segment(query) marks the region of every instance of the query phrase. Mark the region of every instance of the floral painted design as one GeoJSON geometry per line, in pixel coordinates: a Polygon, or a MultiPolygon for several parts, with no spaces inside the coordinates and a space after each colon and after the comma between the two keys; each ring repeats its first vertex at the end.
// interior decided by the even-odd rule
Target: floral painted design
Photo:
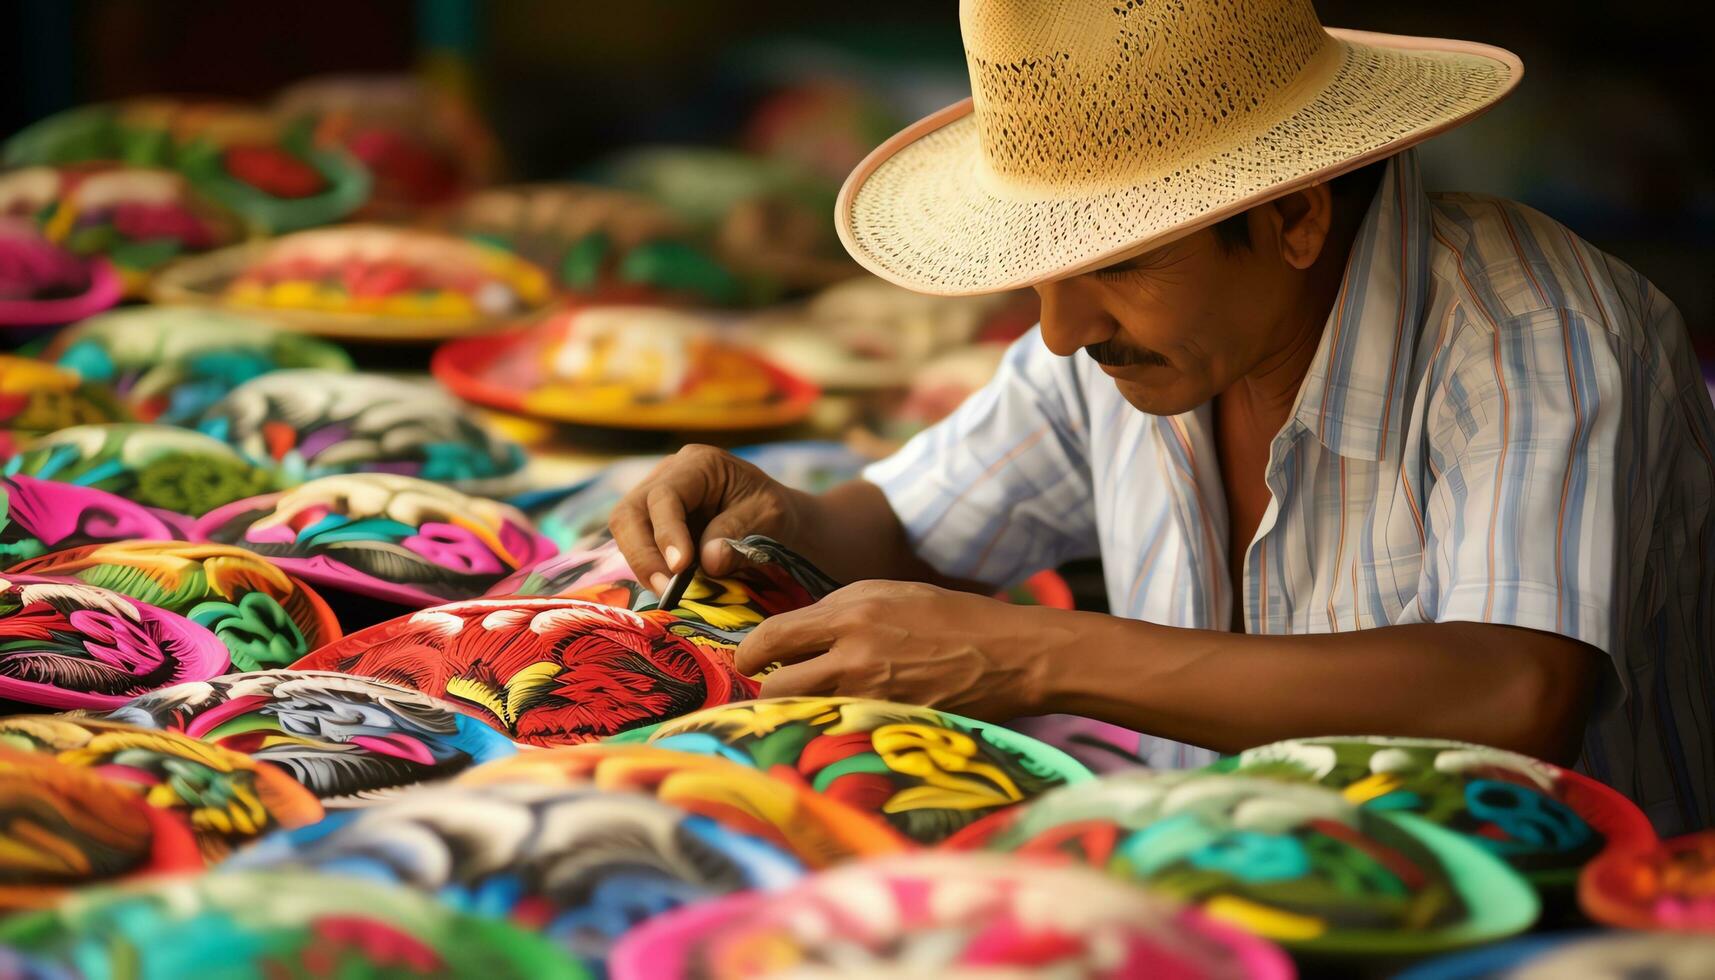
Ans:
{"type": "Polygon", "coordinates": [[[1503,938],[1530,927],[1541,907],[1533,889],[1500,860],[1468,840],[1418,817],[1360,808],[1332,789],[1262,778],[1211,773],[1133,771],[1066,788],[973,825],[948,842],[953,849],[983,849],[1087,865],[1200,907],[1211,917],[1301,952],[1414,955],[1503,938]]]}
{"type": "Polygon", "coordinates": [[[466,601],[434,607],[363,630],[319,650],[294,666],[301,669],[342,671],[402,684],[438,697],[523,743],[545,745],[586,742],[709,706],[755,696],[757,684],[736,672],[731,660],[733,645],[728,639],[662,612],[636,612],[573,599],[515,597],[466,601]]]}
{"type": "Polygon", "coordinates": [[[637,980],[698,977],[861,975],[970,976],[981,975],[1083,977],[1110,980],[1135,977],[1286,980],[1294,975],[1290,960],[1277,948],[1149,892],[1122,885],[1080,868],[1052,867],[987,855],[933,854],[848,865],[810,877],[774,893],[750,893],[706,903],[653,920],[627,936],[612,957],[613,976],[637,980]]]}
{"type": "Polygon", "coordinates": [[[1474,744],[1443,740],[1372,736],[1289,740],[1250,749],[1210,767],[1217,771],[1314,783],[1340,791],[1349,802],[1380,811],[1413,813],[1460,834],[1504,860],[1539,888],[1570,890],[1583,866],[1606,849],[1633,850],[1654,840],[1654,831],[1644,814],[1621,794],[1588,778],[1534,758],[1474,744]]]}
{"type": "Polygon", "coordinates": [[[228,667],[228,653],[214,634],[174,613],[135,601],[122,594],[71,580],[9,573],[0,578],[0,702],[55,709],[115,707],[140,694],[173,684],[216,676],[228,667]]]}
{"type": "Polygon", "coordinates": [[[318,826],[273,837],[235,859],[232,870],[280,868],[320,870],[404,886],[457,908],[480,909],[541,933],[589,961],[601,961],[614,941],[636,924],[679,907],[741,890],[778,888],[799,878],[803,865],[768,843],[642,795],[526,783],[459,785],[421,790],[381,807],[338,814],[318,826]]]}
{"type": "Polygon", "coordinates": [[[53,906],[69,888],[150,873],[200,868],[203,863],[188,827],[160,815],[135,787],[52,757],[0,744],[0,911],[53,906]]]}
{"type": "MultiPolygon", "coordinates": [[[[353,368],[349,357],[339,346],[311,337],[280,330],[267,321],[228,312],[192,307],[138,307],[105,313],[79,322],[56,336],[46,356],[86,380],[112,386],[138,421],[192,426],[212,406],[241,384],[274,371],[303,368],[346,373],[353,368]]],[[[88,419],[92,421],[118,421],[124,419],[88,419]]]]}
{"type": "Polygon", "coordinates": [[[21,475],[107,491],[146,506],[195,517],[233,501],[273,489],[276,480],[269,470],[251,463],[215,439],[193,432],[165,425],[113,424],[66,428],[32,441],[23,451],[3,464],[5,476],[21,475]]]}
{"type": "Polygon", "coordinates": [[[108,720],[149,728],[177,731],[282,768],[332,810],[365,806],[409,786],[443,780],[477,763],[513,755],[515,746],[496,731],[458,713],[448,703],[393,684],[323,671],[282,670],[234,674],[166,689],[136,699],[108,714],[108,720]]]}
{"type": "Polygon", "coordinates": [[[272,372],[238,386],[202,414],[196,425],[201,430],[229,444],[254,461],[279,469],[292,482],[345,473],[382,472],[430,480],[472,493],[497,494],[513,488],[525,461],[522,448],[491,433],[461,404],[436,387],[380,375],[304,370],[272,372]]]}
{"type": "Polygon", "coordinates": [[[78,547],[98,542],[132,539],[174,540],[186,538],[190,524],[184,516],[145,507],[104,491],[50,482],[19,475],[0,478],[0,567],[9,566],[57,549],[78,547]]]}
{"type": "Polygon", "coordinates": [[[158,731],[82,717],[19,715],[0,718],[0,746],[47,754],[61,762],[136,786],[150,805],[168,812],[195,836],[204,858],[212,864],[223,859],[236,847],[277,829],[311,825],[322,818],[323,810],[316,798],[282,771],[244,755],[174,732],[158,731]]]}
{"type": "Polygon", "coordinates": [[[764,699],[710,708],[620,736],[620,741],[649,743],[661,748],[720,756],[798,782],[865,811],[883,814],[903,835],[922,843],[936,843],[985,815],[1035,797],[1055,787],[1089,779],[1088,771],[1063,753],[1001,728],[928,708],[854,698],[793,697],[764,699]]]}
{"type": "Polygon", "coordinates": [[[80,378],[77,374],[31,358],[0,354],[0,443],[10,443],[8,455],[30,438],[71,426],[129,421],[129,413],[102,384],[80,378]]]}
{"type": "Polygon", "coordinates": [[[193,539],[245,547],[311,584],[417,607],[480,595],[508,575],[552,555],[552,544],[534,532],[527,519],[512,507],[418,479],[387,474],[369,473],[322,478],[288,491],[235,502],[206,515],[192,530],[193,539]]]}
{"type": "Polygon", "coordinates": [[[264,977],[481,977],[485,980],[533,980],[541,977],[594,980],[590,970],[547,940],[502,922],[454,910],[425,895],[361,880],[285,871],[220,873],[163,879],[130,888],[81,891],[48,911],[0,920],[0,944],[68,975],[158,977],[195,976],[264,977]]]}
{"type": "Polygon", "coordinates": [[[42,556],[15,566],[15,572],[67,577],[121,593],[179,614],[213,632],[228,649],[233,669],[248,671],[283,667],[342,635],[339,624],[325,602],[309,586],[253,552],[227,545],[161,541],[125,541],[83,547],[42,556]]]}

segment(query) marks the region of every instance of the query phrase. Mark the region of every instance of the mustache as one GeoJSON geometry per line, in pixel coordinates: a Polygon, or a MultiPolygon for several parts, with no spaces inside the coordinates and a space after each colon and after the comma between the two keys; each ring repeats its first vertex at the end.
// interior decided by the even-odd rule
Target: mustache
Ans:
{"type": "Polygon", "coordinates": [[[1084,347],[1084,352],[1098,364],[1108,367],[1155,366],[1168,366],[1169,362],[1162,354],[1146,349],[1134,348],[1110,340],[1084,347]]]}

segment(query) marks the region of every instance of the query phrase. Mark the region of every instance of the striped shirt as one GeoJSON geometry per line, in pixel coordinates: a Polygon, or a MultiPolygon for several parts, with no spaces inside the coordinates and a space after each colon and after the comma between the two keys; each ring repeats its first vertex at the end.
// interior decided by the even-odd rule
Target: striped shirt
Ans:
{"type": "MultiPolygon", "coordinates": [[[[864,474],[884,491],[921,557],[945,575],[1004,584],[1078,557],[1100,556],[1112,613],[1174,626],[1226,630],[1238,601],[1249,633],[1316,633],[1445,620],[1501,623],[1567,635],[1606,652],[1615,669],[1604,673],[1578,767],[1630,795],[1664,833],[1715,824],[1715,669],[1715,530],[1710,505],[1715,476],[1715,415],[1676,308],[1638,273],[1523,205],[1470,194],[1425,195],[1412,151],[1394,157],[1353,247],[1342,287],[1287,423],[1273,440],[1265,481],[1273,496],[1245,556],[1242,595],[1234,596],[1227,569],[1226,512],[1207,405],[1178,417],[1136,411],[1088,356],[1055,357],[1033,331],[1011,348],[997,377],[952,415],[864,474]]],[[[1154,767],[1201,765],[1217,757],[1211,752],[1129,732],[1135,754],[1154,767]]]]}

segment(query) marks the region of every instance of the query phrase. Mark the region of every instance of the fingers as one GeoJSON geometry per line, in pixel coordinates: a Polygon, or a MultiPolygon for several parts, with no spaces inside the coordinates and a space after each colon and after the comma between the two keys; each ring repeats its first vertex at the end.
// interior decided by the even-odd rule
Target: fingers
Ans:
{"type": "Polygon", "coordinates": [[[840,693],[843,673],[838,654],[828,653],[808,660],[782,667],[762,679],[759,698],[806,696],[832,696],[840,693]]]}
{"type": "Polygon", "coordinates": [[[689,447],[663,461],[647,478],[623,498],[610,515],[609,526],[618,547],[637,579],[660,592],[673,572],[684,566],[691,554],[692,532],[687,515],[718,505],[719,499],[709,500],[714,482],[710,471],[719,464],[719,453],[704,447],[689,447]],[[675,561],[670,561],[668,551],[672,550],[675,561]]]}
{"type": "Polygon", "coordinates": [[[757,626],[741,641],[735,656],[735,665],[741,674],[754,675],[772,664],[792,664],[823,653],[833,645],[839,632],[835,616],[818,604],[770,617],[757,626]]]}

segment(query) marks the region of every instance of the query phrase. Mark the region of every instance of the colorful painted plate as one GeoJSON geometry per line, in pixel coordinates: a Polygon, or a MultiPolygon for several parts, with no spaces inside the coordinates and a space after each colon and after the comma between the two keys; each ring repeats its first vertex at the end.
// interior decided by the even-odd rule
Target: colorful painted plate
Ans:
{"type": "Polygon", "coordinates": [[[108,720],[151,728],[177,731],[281,767],[331,809],[367,806],[408,786],[444,780],[472,765],[514,754],[516,747],[496,731],[453,711],[447,703],[392,684],[328,672],[285,670],[236,674],[178,686],[140,697],[107,715],[108,720]]]}
{"type": "Polygon", "coordinates": [[[882,813],[904,835],[921,843],[935,843],[983,816],[1037,796],[1053,788],[1090,779],[1088,770],[1060,751],[994,725],[927,708],[864,699],[799,697],[766,699],[716,707],[625,733],[615,740],[730,758],[781,778],[793,779],[863,810],[882,813]]]}
{"type": "Polygon", "coordinates": [[[280,330],[267,320],[220,311],[191,308],[137,307],[109,312],[82,321],[57,334],[44,356],[88,379],[112,385],[138,420],[192,426],[209,407],[241,383],[274,371],[303,368],[330,371],[351,371],[351,359],[339,346],[280,330]]]}
{"type": "MultiPolygon", "coordinates": [[[[134,787],[48,756],[0,745],[0,911],[54,905],[73,887],[150,873],[199,869],[204,864],[188,828],[147,802],[134,787]]],[[[18,919],[0,918],[1,925],[18,919]]]]}
{"type": "Polygon", "coordinates": [[[660,612],[640,613],[582,600],[551,598],[502,598],[450,603],[394,619],[351,635],[311,654],[295,666],[300,669],[339,671],[399,683],[449,701],[456,708],[522,742],[536,746],[590,741],[706,707],[756,696],[757,684],[737,673],[731,662],[732,641],[703,627],[660,612]]]}
{"type": "Polygon", "coordinates": [[[707,319],[685,313],[649,307],[592,307],[568,312],[526,330],[458,340],[438,348],[430,367],[436,378],[462,399],[504,411],[574,424],[620,428],[690,431],[738,430],[781,427],[806,417],[820,393],[813,386],[746,352],[719,341],[707,319]]]}
{"type": "Polygon", "coordinates": [[[68,549],[106,541],[133,539],[182,540],[189,534],[189,517],[144,506],[105,491],[20,476],[0,477],[0,568],[59,549],[68,549]]]}
{"type": "Polygon", "coordinates": [[[731,980],[772,976],[1048,976],[1102,978],[1206,978],[1216,980],[1289,980],[1295,971],[1281,950],[1162,898],[1077,868],[1044,866],[992,856],[939,854],[904,857],[847,866],[818,874],[780,892],[740,895],[688,908],[645,924],[622,941],[610,960],[613,980],[674,980],[685,977],[731,980]]]}
{"type": "Polygon", "coordinates": [[[195,836],[204,859],[212,864],[223,860],[233,849],[277,829],[307,826],[321,820],[324,810],[316,798],[283,771],[242,754],[171,731],[161,731],[83,717],[39,715],[17,715],[0,718],[0,745],[50,755],[60,762],[138,787],[149,804],[169,812],[195,836]]]}
{"type": "Polygon", "coordinates": [[[225,444],[206,435],[166,425],[110,424],[75,426],[35,439],[4,465],[4,476],[22,475],[108,491],[146,506],[195,517],[234,501],[276,488],[275,474],[247,460],[225,444]]]}
{"type": "Polygon", "coordinates": [[[376,224],[304,231],[272,241],[224,249],[180,262],[157,278],[150,296],[159,304],[215,306],[240,312],[263,314],[289,329],[336,338],[417,342],[446,339],[490,330],[543,312],[552,300],[549,280],[542,270],[507,252],[443,235],[376,224]]]}
{"type": "Polygon", "coordinates": [[[95,161],[122,161],[135,166],[171,168],[184,174],[194,187],[241,215],[246,221],[274,233],[337,221],[358,207],[368,196],[371,184],[366,170],[344,153],[312,146],[308,125],[282,126],[279,119],[252,107],[161,98],[142,98],[121,102],[85,106],[65,111],[26,128],[4,143],[5,166],[74,164],[95,161]]]}
{"type": "Polygon", "coordinates": [[[403,74],[318,76],[295,83],[279,93],[272,102],[273,111],[287,118],[310,118],[314,123],[317,142],[343,148],[372,174],[374,188],[359,217],[389,216],[414,221],[425,207],[446,203],[490,182],[497,165],[496,139],[476,110],[454,87],[437,83],[416,73],[403,74]]]}
{"type": "Polygon", "coordinates": [[[1562,980],[1569,977],[1596,980],[1704,980],[1715,975],[1715,939],[1661,933],[1639,934],[1586,932],[1538,935],[1433,959],[1397,974],[1394,980],[1562,980]]]}
{"type": "Polygon", "coordinates": [[[287,370],[269,374],[242,384],[204,412],[196,424],[199,429],[229,444],[254,461],[277,468],[286,483],[359,471],[382,472],[434,481],[468,493],[499,497],[518,489],[525,461],[522,448],[489,432],[465,407],[433,385],[373,374],[351,374],[312,370],[287,370]]]}
{"type": "Polygon", "coordinates": [[[226,671],[230,659],[226,649],[211,631],[179,615],[76,580],[9,573],[0,576],[0,704],[55,709],[77,708],[100,709],[116,707],[141,694],[182,682],[203,680],[226,671]]]}
{"type": "Polygon", "coordinates": [[[118,273],[106,259],[83,259],[41,237],[33,225],[12,219],[0,219],[0,327],[37,327],[69,323],[110,308],[121,299],[124,286],[118,273]]]}
{"type": "Polygon", "coordinates": [[[0,455],[9,457],[34,437],[72,426],[130,421],[131,415],[113,394],[102,384],[85,380],[75,373],[32,358],[0,354],[0,455]]]}
{"type": "Polygon", "coordinates": [[[1628,928],[1689,931],[1715,934],[1715,830],[1707,830],[1627,851],[1609,850],[1585,869],[1579,883],[1579,901],[1585,911],[1597,922],[1628,928]]]}
{"type": "Polygon", "coordinates": [[[0,215],[34,222],[47,239],[84,258],[100,256],[112,262],[123,280],[127,296],[141,296],[152,274],[173,259],[240,241],[247,233],[238,216],[193,191],[182,175],[169,170],[109,163],[62,167],[32,166],[0,174],[0,215]]]}
{"type": "Polygon", "coordinates": [[[276,871],[204,875],[79,893],[52,910],[0,920],[0,944],[83,977],[333,978],[478,977],[488,980],[593,980],[593,973],[549,942],[502,922],[463,914],[409,890],[335,876],[276,871]]]}
{"type": "Polygon", "coordinates": [[[1307,954],[1416,955],[1493,941],[1524,931],[1538,918],[1539,900],[1530,886],[1500,860],[1462,836],[1413,815],[1361,809],[1330,789],[1262,778],[1194,772],[1128,772],[1067,788],[973,826],[947,843],[954,849],[979,848],[1089,865],[1201,906],[1209,916],[1307,954]]]}
{"type": "Polygon", "coordinates": [[[455,780],[461,784],[482,786],[520,782],[554,786],[591,787],[614,792],[643,792],[677,808],[712,820],[739,833],[763,839],[791,854],[809,868],[821,869],[843,861],[904,852],[914,847],[882,819],[812,790],[801,783],[779,779],[724,759],[645,746],[605,742],[542,749],[469,769],[455,780]]]}
{"type": "MultiPolygon", "coordinates": [[[[716,578],[698,570],[670,612],[680,620],[707,626],[733,644],[769,616],[805,607],[835,591],[839,586],[800,556],[764,535],[754,535],[741,539],[726,539],[727,545],[746,559],[730,576],[716,578]]],[[[639,611],[658,609],[659,596],[635,580],[615,542],[605,533],[585,542],[586,547],[563,552],[494,586],[490,596],[552,596],[582,599],[639,611]]]]}
{"type": "Polygon", "coordinates": [[[365,473],[321,478],[288,491],[238,501],[207,514],[191,529],[193,539],[241,546],[255,552],[314,585],[416,607],[478,596],[511,573],[531,566],[555,552],[551,542],[535,532],[525,517],[509,506],[410,477],[365,473]]]}
{"type": "Polygon", "coordinates": [[[1338,791],[1350,802],[1380,811],[1412,813],[1463,835],[1500,858],[1541,889],[1571,889],[1584,865],[1606,850],[1630,850],[1649,845],[1656,837],[1648,820],[1638,808],[1617,791],[1587,777],[1523,755],[1456,741],[1371,736],[1298,739],[1257,747],[1212,765],[1212,771],[1313,782],[1338,791]]]}
{"type": "Polygon", "coordinates": [[[184,616],[212,631],[229,650],[233,669],[244,671],[284,667],[342,635],[338,621],[323,599],[308,586],[251,551],[226,545],[164,541],[125,541],[88,546],[47,555],[15,565],[14,572],[67,577],[114,591],[184,616]]]}
{"type": "Polygon", "coordinates": [[[405,795],[383,807],[336,815],[320,825],[271,837],[233,860],[232,869],[300,868],[406,886],[463,912],[507,918],[554,941],[589,961],[600,961],[617,938],[638,923],[679,906],[742,890],[779,888],[799,878],[804,870],[794,858],[769,844],[642,795],[529,784],[436,787],[405,795]]]}
{"type": "Polygon", "coordinates": [[[467,197],[445,222],[453,232],[517,253],[552,272],[560,289],[586,300],[682,302],[707,306],[731,306],[744,302],[751,287],[698,243],[687,226],[658,204],[638,195],[598,185],[571,183],[544,183],[485,189],[467,197]]]}

